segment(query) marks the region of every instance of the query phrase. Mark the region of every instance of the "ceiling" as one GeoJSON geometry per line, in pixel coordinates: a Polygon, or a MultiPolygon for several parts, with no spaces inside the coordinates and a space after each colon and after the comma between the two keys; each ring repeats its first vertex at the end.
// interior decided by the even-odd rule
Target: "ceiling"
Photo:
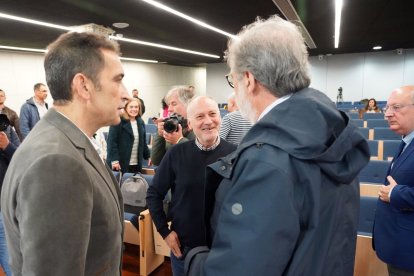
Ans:
{"type": "MultiPolygon", "coordinates": [[[[72,26],[93,23],[111,28],[124,37],[188,49],[220,56],[219,59],[168,50],[124,42],[120,42],[122,52],[124,57],[148,59],[175,65],[196,66],[201,64],[221,62],[228,38],[223,35],[204,28],[154,7],[139,0],[1,0],[0,12],[13,15],[66,26],[72,26]],[[117,29],[111,25],[115,22],[127,22],[130,26],[124,29],[117,29]]],[[[310,50],[310,55],[370,52],[375,45],[381,45],[383,50],[395,50],[399,48],[414,48],[414,17],[411,13],[414,9],[414,0],[344,0],[340,41],[338,50],[334,48],[334,0],[291,0],[292,4],[317,47],[310,50]]],[[[258,15],[265,18],[273,14],[282,14],[272,0],[158,0],[163,4],[196,18],[224,31],[235,34],[245,25],[251,23],[258,15]]],[[[43,49],[64,31],[0,18],[0,45],[43,49]]]]}

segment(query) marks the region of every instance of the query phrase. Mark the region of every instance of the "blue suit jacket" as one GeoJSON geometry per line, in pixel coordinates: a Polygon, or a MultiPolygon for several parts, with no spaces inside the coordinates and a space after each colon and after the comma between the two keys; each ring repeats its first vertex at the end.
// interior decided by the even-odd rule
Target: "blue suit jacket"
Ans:
{"type": "MultiPolygon", "coordinates": [[[[387,263],[402,269],[410,270],[414,270],[414,142],[413,140],[401,155],[390,167],[387,174],[392,176],[398,184],[392,190],[390,203],[388,203],[378,200],[374,228],[374,247],[379,258],[387,263]]],[[[387,179],[385,184],[388,185],[387,179]]]]}

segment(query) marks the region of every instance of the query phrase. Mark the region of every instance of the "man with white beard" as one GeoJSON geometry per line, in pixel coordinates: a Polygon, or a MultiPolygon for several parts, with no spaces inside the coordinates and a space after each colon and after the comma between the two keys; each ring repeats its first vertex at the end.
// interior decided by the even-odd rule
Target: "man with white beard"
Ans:
{"type": "Polygon", "coordinates": [[[186,269],[187,275],[336,275],[353,275],[359,203],[359,182],[356,176],[369,160],[369,150],[366,142],[344,112],[338,111],[330,99],[319,91],[309,88],[310,80],[308,73],[308,53],[299,29],[293,24],[274,16],[267,20],[258,20],[243,29],[235,38],[230,40],[226,55],[231,74],[226,76],[230,86],[235,89],[236,100],[242,114],[254,124],[236,151],[228,156],[209,166],[207,184],[217,187],[215,204],[210,210],[206,209],[211,225],[208,230],[211,241],[208,247],[198,247],[190,251],[186,258],[186,269]]]}

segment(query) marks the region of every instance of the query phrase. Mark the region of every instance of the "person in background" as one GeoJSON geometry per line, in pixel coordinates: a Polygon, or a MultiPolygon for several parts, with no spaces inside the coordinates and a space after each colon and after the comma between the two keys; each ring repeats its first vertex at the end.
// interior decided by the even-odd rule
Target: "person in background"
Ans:
{"type": "Polygon", "coordinates": [[[119,56],[119,45],[114,41],[92,33],[67,32],[47,47],[44,63],[47,83],[53,99],[53,108],[39,121],[14,154],[4,179],[1,197],[1,204],[10,258],[10,265],[14,275],[57,275],[61,276],[84,275],[106,275],[121,276],[123,236],[123,201],[119,186],[112,172],[99,156],[93,145],[92,138],[98,129],[107,125],[120,124],[120,112],[129,96],[123,83],[124,71],[119,56]]]}
{"type": "Polygon", "coordinates": [[[381,113],[382,111],[377,105],[376,99],[372,98],[368,100],[364,108],[360,110],[359,115],[360,119],[362,119],[364,113],[381,113]]]}
{"type": "Polygon", "coordinates": [[[189,85],[188,87],[195,95],[195,86],[193,85],[189,85]]]}
{"type": "Polygon", "coordinates": [[[135,98],[139,99],[140,100],[140,104],[141,108],[140,109],[140,114],[138,115],[142,116],[145,112],[145,105],[143,99],[139,97],[139,93],[138,89],[133,89],[132,92],[132,97],[135,98]]]}
{"type": "Polygon", "coordinates": [[[40,83],[34,84],[34,96],[26,101],[22,106],[20,112],[20,129],[23,139],[28,135],[35,125],[46,113],[48,109],[48,105],[45,101],[48,94],[48,90],[45,84],[40,83]]]}
{"type": "MultiPolygon", "coordinates": [[[[169,148],[173,145],[195,139],[194,135],[190,128],[183,128],[179,123],[177,131],[171,132],[171,133],[164,130],[164,118],[159,118],[156,123],[157,125],[157,133],[153,140],[153,144],[151,154],[151,161],[153,165],[159,165],[162,159],[169,148]]],[[[194,96],[194,92],[187,87],[189,86],[176,86],[171,89],[164,98],[166,103],[168,104],[168,109],[169,115],[173,114],[178,115],[185,119],[186,119],[187,115],[187,106],[189,102],[194,96]]]]}
{"type": "Polygon", "coordinates": [[[8,118],[10,122],[10,126],[12,126],[17,134],[21,142],[23,139],[23,138],[20,128],[19,118],[16,112],[5,105],[6,95],[5,90],[4,92],[1,88],[0,91],[0,113],[3,114],[7,115],[8,118]]]}
{"type": "Polygon", "coordinates": [[[161,103],[162,106],[159,113],[161,119],[162,118],[167,118],[169,114],[168,108],[168,104],[165,102],[165,98],[162,98],[161,103]]]}
{"type": "Polygon", "coordinates": [[[385,117],[388,121],[391,130],[402,136],[402,140],[399,149],[396,153],[389,167],[385,181],[385,185],[381,186],[376,210],[373,237],[373,245],[378,257],[388,265],[388,271],[390,276],[399,276],[414,275],[414,181],[414,85],[409,85],[394,90],[389,97],[385,109],[385,117]]]}
{"type": "Polygon", "coordinates": [[[150,213],[158,231],[165,240],[171,251],[171,263],[174,276],[184,276],[184,260],[185,254],[189,249],[206,244],[206,234],[204,221],[205,175],[206,166],[220,158],[234,151],[235,146],[219,138],[219,132],[221,120],[217,103],[211,98],[204,96],[198,96],[189,103],[187,113],[189,122],[197,139],[181,143],[168,150],[156,172],[154,179],[147,192],[147,202],[150,213]],[[167,217],[163,210],[163,201],[169,189],[172,193],[167,217]],[[171,227],[166,223],[171,220],[171,227]]]}
{"type": "MultiPolygon", "coordinates": [[[[338,110],[332,101],[323,93],[310,88],[309,68],[307,49],[303,38],[297,26],[275,15],[266,20],[259,19],[244,28],[237,36],[229,41],[226,57],[231,71],[227,77],[230,86],[234,88],[237,103],[242,115],[254,124],[235,152],[208,166],[207,186],[217,186],[211,219],[211,238],[210,248],[195,248],[188,253],[186,260],[187,275],[195,276],[210,275],[316,275],[320,276],[343,275],[353,275],[359,210],[359,182],[357,177],[361,169],[368,163],[370,155],[367,143],[356,127],[345,113],[338,110]]],[[[207,216],[211,210],[206,209],[207,216]]]]}
{"type": "Polygon", "coordinates": [[[94,146],[99,155],[104,162],[106,162],[107,156],[107,144],[106,139],[108,138],[104,136],[108,134],[109,133],[105,133],[107,128],[101,128],[97,130],[97,131],[93,136],[92,142],[94,143],[94,146]]]}
{"type": "Polygon", "coordinates": [[[225,140],[236,145],[239,145],[245,135],[251,127],[253,125],[248,120],[243,117],[238,109],[237,104],[235,100],[235,95],[233,92],[228,98],[227,108],[230,113],[227,114],[223,117],[220,132],[220,137],[225,140]]]}
{"type": "MultiPolygon", "coordinates": [[[[4,177],[11,159],[15,151],[20,144],[20,141],[16,133],[10,125],[4,130],[0,132],[0,190],[4,179],[4,177]]],[[[5,233],[4,229],[3,220],[1,212],[0,213],[0,264],[4,271],[7,276],[11,276],[12,274],[9,264],[9,256],[7,248],[5,233]]],[[[5,114],[0,114],[0,122],[5,120],[9,120],[5,114]]]]}
{"type": "Polygon", "coordinates": [[[107,144],[107,163],[113,170],[132,173],[137,173],[141,172],[143,159],[147,160],[150,156],[150,152],[146,140],[146,133],[144,121],[140,118],[140,102],[138,98],[133,98],[128,100],[125,106],[125,110],[122,116],[120,124],[110,127],[109,130],[107,144]]]}

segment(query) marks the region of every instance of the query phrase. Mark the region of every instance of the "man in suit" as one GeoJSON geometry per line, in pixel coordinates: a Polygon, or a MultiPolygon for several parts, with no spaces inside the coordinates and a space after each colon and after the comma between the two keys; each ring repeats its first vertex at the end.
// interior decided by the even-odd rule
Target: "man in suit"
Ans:
{"type": "Polygon", "coordinates": [[[123,226],[123,204],[121,194],[115,178],[98,154],[91,141],[94,133],[101,127],[120,123],[121,112],[128,94],[122,82],[124,72],[119,57],[119,46],[114,42],[93,33],[65,33],[49,46],[44,63],[47,82],[55,104],[36,125],[15,153],[6,175],[1,196],[2,211],[6,230],[7,243],[10,251],[10,263],[14,275],[121,275],[121,269],[123,226]]]}
{"type": "Polygon", "coordinates": [[[374,247],[379,258],[385,262],[388,266],[389,275],[414,275],[414,143],[412,143],[414,136],[414,86],[404,86],[393,91],[388,99],[385,111],[385,116],[388,121],[391,130],[403,136],[400,148],[397,152],[388,170],[386,183],[380,188],[374,226],[374,247]]]}

